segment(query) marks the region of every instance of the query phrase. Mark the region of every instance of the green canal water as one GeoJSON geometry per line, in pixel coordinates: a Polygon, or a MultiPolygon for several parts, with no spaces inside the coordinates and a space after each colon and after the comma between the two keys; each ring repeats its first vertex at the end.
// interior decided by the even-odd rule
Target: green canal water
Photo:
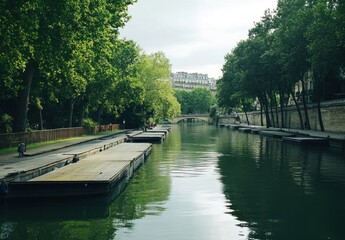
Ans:
{"type": "Polygon", "coordinates": [[[343,153],[332,149],[309,148],[284,143],[280,140],[239,132],[198,123],[175,125],[164,144],[155,145],[147,163],[135,174],[126,190],[114,200],[112,196],[97,198],[58,199],[47,201],[20,201],[2,202],[0,212],[0,239],[63,239],[86,240],[101,239],[108,240],[147,239],[180,240],[283,239],[290,240],[345,239],[345,162],[343,153]]]}

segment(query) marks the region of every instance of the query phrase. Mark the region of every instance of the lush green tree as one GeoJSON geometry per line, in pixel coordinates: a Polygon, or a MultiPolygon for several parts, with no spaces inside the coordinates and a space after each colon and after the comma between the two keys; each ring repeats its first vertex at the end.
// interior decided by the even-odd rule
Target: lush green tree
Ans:
{"type": "Polygon", "coordinates": [[[191,91],[180,90],[176,91],[176,96],[178,101],[181,105],[182,113],[185,114],[202,114],[209,113],[211,108],[215,102],[216,101],[215,97],[211,92],[210,90],[203,88],[196,88],[191,91]]]}
{"type": "MultiPolygon", "coordinates": [[[[225,58],[226,61],[223,67],[223,77],[218,81],[217,86],[218,90],[217,97],[218,104],[223,108],[229,113],[233,111],[240,112],[244,112],[246,116],[247,123],[250,124],[247,114],[247,112],[253,109],[254,98],[260,94],[260,91],[257,92],[255,88],[249,84],[249,79],[247,74],[253,74],[249,72],[252,70],[247,67],[245,61],[251,57],[244,54],[246,54],[244,46],[248,46],[249,41],[245,42],[243,41],[235,48],[231,54],[227,54],[225,58]]],[[[255,78],[253,82],[260,79],[259,78],[255,78]]]]}
{"type": "Polygon", "coordinates": [[[190,92],[192,100],[193,100],[193,104],[195,111],[194,113],[201,113],[199,114],[205,113],[209,113],[210,110],[212,105],[215,103],[215,97],[211,92],[210,90],[203,88],[195,88],[190,92]]]}
{"type": "Polygon", "coordinates": [[[342,94],[345,90],[344,77],[344,39],[345,7],[343,1],[334,0],[330,1],[322,0],[315,1],[295,0],[279,0],[277,9],[273,11],[267,10],[261,20],[251,29],[247,40],[240,41],[230,54],[226,56],[223,71],[223,76],[218,83],[218,90],[217,99],[219,105],[229,111],[233,108],[242,106],[242,102],[248,104],[256,99],[260,101],[261,109],[265,110],[267,126],[285,126],[284,107],[288,102],[291,95],[296,105],[300,120],[301,128],[310,129],[306,100],[305,81],[312,71],[314,80],[314,98],[318,103],[318,108],[321,131],[323,127],[320,105],[321,100],[331,99],[342,94]],[[302,116],[301,109],[294,93],[295,84],[301,81],[302,88],[301,92],[304,114],[304,121],[302,116]],[[278,118],[278,105],[281,110],[281,119],[278,118]],[[274,117],[274,107],[276,113],[274,117]]]}
{"type": "Polygon", "coordinates": [[[192,105],[188,103],[190,103],[191,102],[190,97],[190,93],[189,95],[188,91],[180,90],[176,90],[175,92],[175,96],[181,107],[181,112],[184,114],[188,114],[192,113],[192,105]]]}
{"type": "Polygon", "coordinates": [[[247,97],[253,99],[257,98],[265,109],[266,123],[267,127],[271,127],[271,119],[269,113],[269,97],[272,90],[272,86],[270,85],[269,76],[267,76],[267,70],[264,66],[264,62],[262,57],[266,50],[265,42],[263,38],[252,35],[248,40],[240,42],[234,50],[234,52],[238,58],[238,68],[240,72],[240,91],[237,91],[236,95],[241,97],[242,103],[244,97],[247,97]]]}
{"type": "Polygon", "coordinates": [[[103,123],[107,119],[102,119],[107,115],[112,115],[114,119],[120,115],[132,102],[142,98],[142,89],[141,85],[135,77],[137,73],[136,69],[140,52],[140,48],[132,41],[122,40],[113,42],[111,51],[106,55],[99,59],[95,59],[94,76],[87,86],[87,90],[85,94],[86,99],[85,106],[88,110],[96,115],[95,119],[99,124],[103,123]]]}
{"type": "Polygon", "coordinates": [[[136,64],[136,75],[131,79],[138,84],[138,91],[132,98],[127,96],[125,100],[129,100],[130,104],[125,109],[121,117],[120,118],[125,120],[127,127],[139,127],[146,123],[158,122],[164,119],[171,119],[180,113],[180,106],[175,97],[172,89],[170,83],[167,82],[171,73],[169,60],[166,58],[165,54],[161,52],[157,52],[149,55],[141,53],[136,64]],[[135,102],[131,100],[136,99],[135,102]]]}
{"type": "Polygon", "coordinates": [[[160,89],[157,97],[161,99],[160,103],[157,107],[156,113],[157,112],[155,119],[158,120],[168,119],[172,119],[177,116],[181,113],[181,107],[176,98],[174,94],[174,90],[172,88],[170,83],[166,81],[160,81],[159,80],[158,85],[160,89]]]}
{"type": "MultiPolygon", "coordinates": [[[[76,2],[71,0],[61,1],[45,1],[41,0],[29,1],[21,1],[2,1],[0,6],[1,10],[0,42],[1,46],[0,60],[1,74],[5,86],[11,91],[14,96],[19,96],[16,102],[18,114],[15,118],[14,131],[25,131],[30,93],[33,78],[38,80],[52,81],[58,91],[55,95],[62,101],[70,101],[70,116],[72,116],[74,103],[86,90],[87,82],[92,80],[94,63],[108,55],[112,45],[112,39],[118,37],[118,28],[123,26],[128,19],[127,6],[135,1],[116,0],[112,2],[101,0],[93,1],[85,0],[76,2]],[[37,72],[42,77],[34,78],[37,72]]],[[[104,67],[102,71],[108,71],[104,67]]]]}
{"type": "MultiPolygon", "coordinates": [[[[278,2],[276,23],[277,25],[276,34],[279,46],[279,54],[281,62],[284,68],[284,74],[286,75],[286,79],[294,84],[300,81],[302,82],[302,89],[301,93],[304,110],[304,124],[302,123],[301,114],[299,114],[302,128],[310,129],[310,126],[305,96],[306,91],[305,88],[305,78],[307,77],[307,73],[310,68],[310,65],[308,61],[309,54],[307,50],[308,42],[305,34],[312,20],[311,10],[306,6],[306,2],[303,0],[280,0],[278,2]]],[[[298,107],[298,103],[295,99],[293,91],[292,93],[295,103],[298,107]]]]}
{"type": "Polygon", "coordinates": [[[241,106],[241,102],[242,96],[246,93],[241,85],[241,76],[242,78],[241,70],[238,65],[238,61],[237,56],[233,53],[225,55],[225,63],[223,67],[223,75],[221,79],[217,83],[217,88],[218,90],[216,96],[218,105],[224,109],[227,113],[231,113],[233,111],[238,111],[241,106]]]}
{"type": "MultiPolygon", "coordinates": [[[[35,70],[36,64],[32,57],[35,53],[34,46],[38,38],[38,34],[40,19],[40,15],[42,8],[39,3],[41,1],[35,0],[37,1],[21,1],[17,2],[11,1],[1,1],[0,6],[1,11],[0,38],[0,47],[1,51],[0,56],[0,64],[2,67],[3,75],[2,79],[6,80],[4,86],[14,90],[10,91],[17,96],[19,101],[23,103],[17,107],[18,115],[15,119],[26,119],[27,110],[31,84],[32,77],[35,70]],[[23,86],[19,87],[21,83],[23,86]]],[[[23,130],[18,128],[26,124],[24,122],[17,121],[17,130],[23,130]]]]}
{"type": "Polygon", "coordinates": [[[342,51],[344,47],[340,44],[344,41],[338,37],[342,27],[342,20],[337,16],[339,5],[338,1],[332,1],[320,0],[312,5],[313,21],[307,31],[308,44],[308,48],[310,55],[309,59],[311,64],[311,69],[313,74],[314,90],[314,95],[315,99],[318,104],[318,112],[320,127],[322,131],[324,131],[324,127],[321,114],[320,104],[321,100],[333,99],[333,94],[339,93],[341,86],[338,78],[342,63],[342,51]]]}

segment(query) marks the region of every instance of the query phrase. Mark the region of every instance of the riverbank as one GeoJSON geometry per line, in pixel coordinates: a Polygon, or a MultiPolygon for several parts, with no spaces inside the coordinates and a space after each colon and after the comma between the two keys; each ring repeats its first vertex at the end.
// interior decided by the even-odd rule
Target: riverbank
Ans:
{"type": "MultiPolygon", "coordinates": [[[[322,120],[326,131],[332,133],[345,133],[345,100],[337,100],[333,101],[326,101],[321,103],[322,120]]],[[[289,106],[284,108],[284,122],[285,128],[290,129],[300,129],[301,126],[296,106],[289,106]]],[[[317,104],[308,104],[307,108],[310,125],[312,131],[320,131],[319,120],[317,112],[317,104]]],[[[249,124],[254,125],[261,126],[261,112],[259,111],[247,112],[249,124]]],[[[219,124],[234,124],[236,120],[232,116],[222,115],[219,120],[219,124]]],[[[273,113],[269,112],[270,118],[273,116],[275,125],[278,126],[282,123],[281,119],[281,115],[280,108],[278,108],[278,117],[275,111],[273,113]],[[276,123],[278,118],[278,124],[276,123]]],[[[241,123],[247,123],[246,117],[244,113],[239,113],[238,115],[241,123]]],[[[300,106],[302,117],[305,122],[305,112],[302,104],[300,106]]],[[[265,113],[262,116],[263,125],[266,126],[266,122],[265,113]]]]}
{"type": "MultiPolygon", "coordinates": [[[[344,153],[345,151],[345,133],[339,132],[322,131],[308,130],[293,129],[287,128],[268,128],[256,125],[238,124],[221,124],[218,126],[225,127],[234,128],[234,126],[252,129],[258,131],[275,131],[294,134],[294,135],[303,137],[318,138],[327,139],[329,143],[329,146],[334,148],[341,149],[344,153]]],[[[254,131],[255,133],[259,133],[257,132],[254,131]]],[[[249,132],[253,132],[253,131],[249,131],[249,132]]]]}

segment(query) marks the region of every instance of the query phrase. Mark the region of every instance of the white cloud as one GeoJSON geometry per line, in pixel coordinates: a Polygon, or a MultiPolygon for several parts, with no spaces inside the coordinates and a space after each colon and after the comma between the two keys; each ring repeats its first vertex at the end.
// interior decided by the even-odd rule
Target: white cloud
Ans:
{"type": "Polygon", "coordinates": [[[224,62],[224,56],[234,48],[239,41],[246,38],[249,29],[253,26],[254,22],[259,21],[264,12],[268,8],[275,8],[277,0],[177,0],[140,0],[135,5],[130,7],[130,12],[132,19],[122,31],[121,35],[136,42],[148,53],[160,51],[165,52],[170,61],[173,66],[173,71],[187,71],[205,73],[212,77],[217,77],[221,76],[221,69],[224,62]]]}
{"type": "Polygon", "coordinates": [[[185,58],[190,56],[194,54],[202,49],[207,46],[207,43],[205,42],[190,42],[188,43],[175,45],[167,46],[165,49],[165,53],[173,58],[185,58]]]}

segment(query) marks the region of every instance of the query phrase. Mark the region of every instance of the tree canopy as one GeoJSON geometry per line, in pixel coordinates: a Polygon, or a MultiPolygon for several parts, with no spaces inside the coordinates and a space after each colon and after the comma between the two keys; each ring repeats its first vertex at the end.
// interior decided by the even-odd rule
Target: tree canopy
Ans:
{"type": "Polygon", "coordinates": [[[344,52],[345,48],[344,41],[345,30],[344,25],[344,2],[335,0],[331,1],[323,0],[312,1],[300,0],[279,0],[277,9],[266,11],[260,22],[256,23],[253,28],[249,30],[248,39],[240,41],[233,50],[226,55],[222,78],[218,82],[218,88],[217,99],[219,106],[228,111],[232,109],[245,109],[249,106],[254,107],[258,101],[266,117],[267,126],[285,127],[283,111],[291,96],[294,101],[299,113],[301,128],[310,128],[305,96],[306,95],[305,82],[310,76],[314,82],[313,100],[318,103],[320,126],[323,131],[322,118],[320,108],[320,101],[337,98],[345,93],[344,74],[344,52]],[[303,117],[294,92],[296,82],[302,82],[302,88],[301,93],[304,112],[303,117]],[[281,110],[281,118],[278,118],[278,106],[281,110]],[[277,112],[274,117],[273,111],[277,112]]]}
{"type": "MultiPolygon", "coordinates": [[[[171,74],[169,60],[161,53],[146,55],[134,41],[119,38],[119,28],[123,27],[130,17],[128,13],[128,6],[136,2],[135,0],[115,0],[111,1],[101,0],[88,0],[74,1],[70,0],[56,1],[33,0],[9,1],[0,2],[0,100],[0,132],[22,132],[28,129],[81,126],[85,119],[98,124],[120,122],[128,110],[133,107],[144,118],[150,117],[156,120],[179,113],[179,106],[173,96],[171,88],[161,81],[171,74]],[[162,90],[153,91],[152,86],[162,90]],[[152,94],[147,92],[152,90],[152,94]]],[[[145,120],[141,119],[136,125],[145,120]]]]}
{"type": "Polygon", "coordinates": [[[210,90],[203,88],[196,88],[191,91],[179,90],[176,91],[175,95],[177,99],[177,100],[181,105],[181,112],[184,114],[204,114],[209,113],[212,106],[215,102],[215,97],[211,92],[210,90]]]}

